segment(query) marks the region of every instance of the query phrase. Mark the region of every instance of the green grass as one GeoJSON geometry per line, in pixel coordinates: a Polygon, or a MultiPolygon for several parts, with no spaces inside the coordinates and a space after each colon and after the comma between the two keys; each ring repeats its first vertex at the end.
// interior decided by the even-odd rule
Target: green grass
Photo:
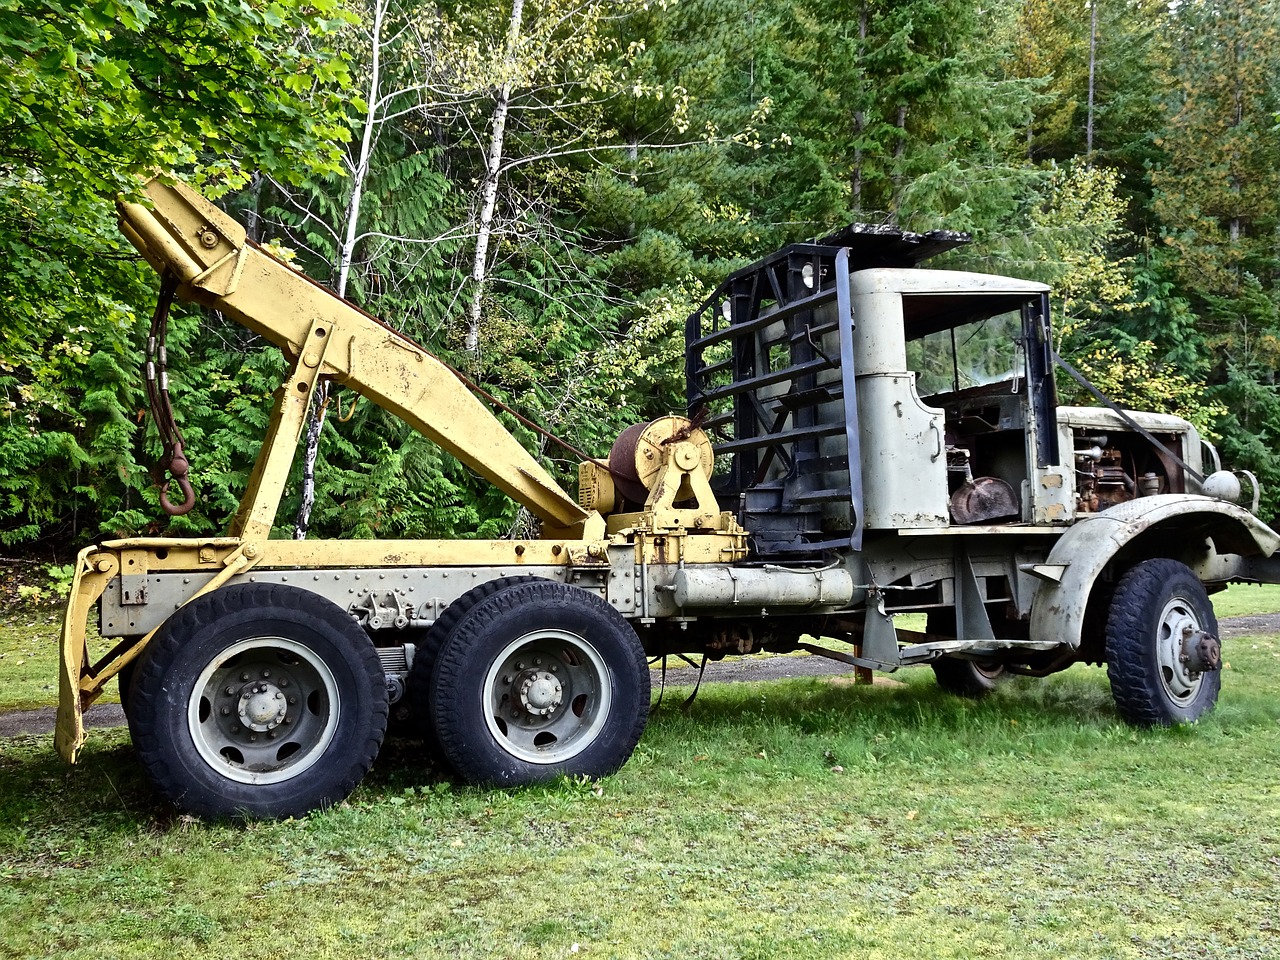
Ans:
{"type": "Polygon", "coordinates": [[[0,957],[306,956],[311,957],[833,957],[1280,958],[1280,637],[1230,640],[1219,710],[1191,729],[1135,731],[1117,721],[1102,669],[1078,667],[1046,680],[1016,680],[987,701],[972,704],[939,693],[926,670],[902,671],[903,685],[843,686],[819,680],[705,687],[688,713],[666,708],[653,719],[631,763],[599,784],[570,782],[511,792],[459,787],[422,768],[413,744],[391,744],[348,803],[303,821],[232,827],[191,822],[159,803],[144,782],[123,731],[94,732],[81,764],[69,770],[54,756],[48,736],[0,740],[0,957]]]}
{"type": "Polygon", "coordinates": [[[43,612],[29,618],[0,620],[0,711],[27,709],[56,704],[58,695],[58,625],[49,614],[43,612]]]}
{"type": "Polygon", "coordinates": [[[1280,584],[1235,584],[1212,597],[1216,615],[1222,618],[1280,612],[1280,584]]]}
{"type": "MultiPolygon", "coordinates": [[[[0,712],[57,706],[58,697],[58,644],[61,628],[61,615],[44,609],[27,616],[9,615],[0,620],[0,712]]],[[[102,703],[119,703],[117,686],[111,682],[100,699],[102,703]]],[[[93,649],[99,655],[108,648],[91,629],[91,634],[95,639],[93,649]]]]}

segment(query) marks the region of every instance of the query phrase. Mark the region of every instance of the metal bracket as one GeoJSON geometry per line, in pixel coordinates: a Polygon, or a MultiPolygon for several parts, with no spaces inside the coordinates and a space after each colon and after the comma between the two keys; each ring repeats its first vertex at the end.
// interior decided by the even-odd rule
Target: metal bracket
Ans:
{"type": "Polygon", "coordinates": [[[995,635],[985,609],[983,596],[967,552],[962,546],[958,546],[955,554],[954,565],[954,598],[956,613],[956,626],[958,638],[968,641],[981,640],[995,640],[995,635]]]}
{"type": "Polygon", "coordinates": [[[401,597],[398,591],[387,590],[385,591],[368,591],[349,605],[348,611],[360,625],[372,630],[391,628],[401,629],[409,625],[414,616],[415,608],[401,597]]]}

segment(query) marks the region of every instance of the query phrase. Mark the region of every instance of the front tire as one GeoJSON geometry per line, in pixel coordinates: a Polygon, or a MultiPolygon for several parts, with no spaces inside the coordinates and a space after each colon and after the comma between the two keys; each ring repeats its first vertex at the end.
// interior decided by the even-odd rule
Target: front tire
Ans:
{"type": "Polygon", "coordinates": [[[206,818],[297,817],[341,801],[354,789],[374,761],[386,729],[388,706],[383,669],[372,643],[351,617],[331,602],[294,586],[246,584],[223,588],[187,604],[164,625],[143,654],[129,688],[129,727],[140,761],[160,792],[184,811],[206,818]]]}
{"type": "Polygon", "coordinates": [[[564,775],[598,777],[614,772],[629,758],[646,724],[650,694],[649,673],[644,651],[631,625],[601,599],[579,588],[548,580],[508,585],[477,601],[462,615],[444,640],[434,670],[428,708],[441,748],[456,771],[468,781],[504,786],[524,785],[564,775]]]}
{"type": "Polygon", "coordinates": [[[1109,611],[1106,630],[1106,649],[1109,678],[1118,713],[1131,725],[1146,727],[1191,723],[1215,707],[1222,677],[1216,668],[1196,669],[1205,656],[1191,648],[1200,638],[1207,637],[1215,651],[1207,660],[1216,661],[1218,623],[1204,586],[1184,563],[1163,558],[1144,561],[1131,568],[1119,581],[1109,611]]]}

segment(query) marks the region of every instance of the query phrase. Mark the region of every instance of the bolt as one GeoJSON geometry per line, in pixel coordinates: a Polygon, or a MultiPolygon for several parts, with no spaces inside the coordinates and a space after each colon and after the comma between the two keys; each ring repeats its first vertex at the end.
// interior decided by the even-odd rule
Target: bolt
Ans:
{"type": "Polygon", "coordinates": [[[533,666],[541,666],[542,661],[540,657],[535,657],[533,661],[533,666]]]}
{"type": "Polygon", "coordinates": [[[286,716],[283,720],[282,722],[287,725],[287,724],[291,724],[293,721],[291,717],[286,716]]]}
{"type": "Polygon", "coordinates": [[[275,695],[274,699],[278,700],[282,700],[284,697],[283,693],[277,691],[275,695]]]}
{"type": "Polygon", "coordinates": [[[276,731],[272,730],[267,733],[268,739],[275,739],[277,735],[276,731]]]}
{"type": "Polygon", "coordinates": [[[512,679],[510,675],[504,675],[501,682],[505,685],[509,685],[512,683],[512,679]]]}
{"type": "Polygon", "coordinates": [[[511,714],[512,719],[518,719],[520,715],[521,714],[517,711],[513,710],[511,714]]]}
{"type": "Polygon", "coordinates": [[[224,716],[229,716],[231,712],[230,708],[225,706],[221,708],[221,714],[224,716]]]}
{"type": "Polygon", "coordinates": [[[233,734],[238,734],[242,732],[241,727],[233,724],[230,732],[233,734]]]}
{"type": "Polygon", "coordinates": [[[549,666],[550,672],[554,673],[558,672],[558,666],[554,663],[549,666]]]}
{"type": "Polygon", "coordinates": [[[271,672],[267,669],[261,670],[261,675],[263,679],[269,678],[271,672]]]}
{"type": "Polygon", "coordinates": [[[250,679],[250,675],[247,673],[242,673],[240,678],[242,682],[248,682],[250,679]]]}
{"type": "Polygon", "coordinates": [[[286,687],[290,684],[287,678],[281,678],[278,685],[282,688],[286,687]]]}
{"type": "Polygon", "coordinates": [[[288,703],[291,704],[296,704],[297,702],[297,697],[289,697],[288,699],[288,703]]]}
{"type": "Polygon", "coordinates": [[[517,662],[515,665],[515,669],[519,671],[525,668],[524,662],[517,662]]]}
{"type": "Polygon", "coordinates": [[[250,742],[255,742],[258,740],[258,736],[255,734],[251,734],[249,737],[250,742]]]}
{"type": "Polygon", "coordinates": [[[225,695],[229,696],[234,695],[234,686],[228,685],[224,691],[225,695]]]}

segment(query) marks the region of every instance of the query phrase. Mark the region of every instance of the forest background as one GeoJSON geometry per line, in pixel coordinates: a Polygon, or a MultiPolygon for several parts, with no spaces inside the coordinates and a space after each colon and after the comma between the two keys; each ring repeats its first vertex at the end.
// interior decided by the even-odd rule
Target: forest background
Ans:
{"type": "MultiPolygon", "coordinates": [[[[1280,182],[1278,3],[1267,0],[986,0],[694,0],[654,4],[627,0],[442,0],[183,0],[0,0],[0,544],[64,563],[80,544],[111,535],[218,532],[234,511],[268,419],[284,360],[234,323],[189,307],[175,311],[168,347],[171,386],[199,500],[190,515],[163,522],[148,466],[160,452],[145,410],[141,357],[158,280],[117,234],[112,198],[136,192],[153,168],[173,169],[231,209],[258,241],[427,346],[512,407],[582,449],[601,456],[624,426],[683,407],[682,320],[729,272],[778,247],[855,221],[970,231],[974,242],[935,264],[1029,277],[1054,284],[1058,349],[1128,407],[1182,413],[1219,446],[1227,463],[1254,470],[1265,485],[1264,518],[1280,507],[1280,182]]],[[[503,536],[527,529],[517,508],[441,451],[368,402],[335,393],[318,438],[311,534],[338,537],[503,536]]],[[[501,419],[569,483],[578,461],[502,412],[501,419]]],[[[305,488],[299,462],[275,534],[289,537],[305,488]]]]}

